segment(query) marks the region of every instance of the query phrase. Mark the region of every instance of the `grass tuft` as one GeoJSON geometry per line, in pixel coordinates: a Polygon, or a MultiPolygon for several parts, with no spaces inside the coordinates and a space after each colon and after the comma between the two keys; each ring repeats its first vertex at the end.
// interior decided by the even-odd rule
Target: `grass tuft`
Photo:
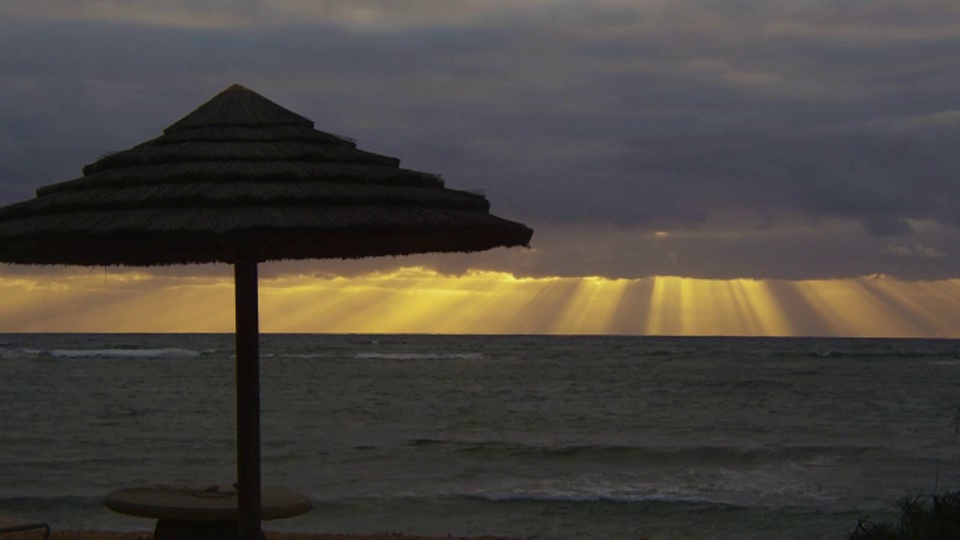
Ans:
{"type": "Polygon", "coordinates": [[[859,521],[856,528],[849,536],[850,540],[960,540],[960,491],[948,492],[938,495],[934,494],[912,498],[905,498],[900,501],[901,515],[899,525],[886,522],[873,524],[864,518],[859,521]]]}

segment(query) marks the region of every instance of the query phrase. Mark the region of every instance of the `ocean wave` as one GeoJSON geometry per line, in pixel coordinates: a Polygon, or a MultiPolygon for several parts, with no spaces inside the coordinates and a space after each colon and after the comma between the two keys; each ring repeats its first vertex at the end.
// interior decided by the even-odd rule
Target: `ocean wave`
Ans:
{"type": "Polygon", "coordinates": [[[826,360],[848,359],[859,360],[896,360],[913,359],[960,358],[960,350],[954,342],[895,343],[896,339],[890,342],[882,340],[871,340],[871,343],[845,343],[841,341],[834,343],[796,343],[796,346],[774,346],[735,350],[717,350],[712,352],[727,356],[737,357],[742,356],[765,361],[774,360],[776,365],[797,360],[803,360],[816,362],[826,360]]]}
{"type": "Polygon", "coordinates": [[[408,360],[419,360],[423,359],[430,360],[463,359],[481,359],[485,356],[481,353],[358,353],[353,356],[354,359],[363,359],[408,360]]]}
{"type": "Polygon", "coordinates": [[[111,466],[115,467],[126,466],[143,466],[145,461],[142,457],[102,456],[75,456],[71,457],[59,456],[48,459],[32,456],[22,456],[22,457],[6,459],[3,466],[29,467],[36,469],[62,470],[70,468],[81,468],[95,466],[111,466]]]}
{"type": "Polygon", "coordinates": [[[37,351],[38,354],[47,354],[56,358],[175,358],[198,357],[204,354],[199,351],[177,348],[162,348],[158,349],[55,349],[47,351],[37,351]]]}
{"type": "Polygon", "coordinates": [[[639,351],[638,355],[642,357],[647,356],[666,356],[679,355],[686,351],[684,351],[673,349],[654,349],[650,350],[639,351]]]}
{"type": "Polygon", "coordinates": [[[780,356],[822,358],[838,359],[842,358],[863,359],[914,359],[956,357],[956,352],[946,353],[942,350],[894,350],[877,348],[875,349],[854,350],[834,349],[823,349],[806,352],[798,352],[791,354],[781,354],[780,356]]]}
{"type": "Polygon", "coordinates": [[[659,504],[721,507],[733,509],[748,509],[749,506],[711,499],[694,493],[686,494],[638,493],[622,493],[598,491],[496,491],[465,494],[451,494],[446,497],[453,499],[470,499],[498,503],[559,503],[614,504],[659,504]]]}
{"type": "Polygon", "coordinates": [[[418,505],[433,503],[445,504],[471,502],[483,504],[560,504],[567,503],[581,505],[663,505],[702,508],[740,510],[750,509],[754,505],[731,502],[713,498],[693,492],[687,493],[670,493],[653,490],[647,492],[639,491],[622,491],[601,489],[591,490],[569,490],[559,489],[527,490],[523,489],[511,490],[473,490],[465,489],[429,494],[382,494],[347,498],[327,499],[314,497],[325,505],[355,505],[367,506],[368,502],[375,501],[381,504],[387,500],[399,504],[414,504],[418,505]]]}
{"type": "Polygon", "coordinates": [[[864,446],[810,445],[744,447],[728,446],[689,446],[659,447],[624,445],[561,445],[543,446],[503,441],[466,441],[451,439],[409,439],[406,444],[411,447],[433,447],[450,452],[487,454],[491,456],[518,457],[530,457],[546,459],[570,459],[614,461],[634,461],[641,464],[698,463],[748,464],[765,462],[799,460],[810,462],[826,458],[857,457],[867,452],[881,450],[881,447],[864,446]]]}
{"type": "Polygon", "coordinates": [[[635,505],[661,505],[694,507],[731,510],[749,510],[763,505],[742,504],[716,499],[697,493],[680,494],[650,493],[615,493],[572,491],[536,491],[498,492],[494,492],[457,495],[450,496],[451,499],[464,499],[495,503],[511,503],[594,504],[635,505]]]}
{"type": "Polygon", "coordinates": [[[12,494],[0,490],[0,504],[6,511],[15,511],[22,508],[32,511],[39,511],[52,508],[94,509],[99,510],[103,505],[103,494],[75,495],[60,495],[52,496],[12,494]]]}
{"type": "Polygon", "coordinates": [[[535,477],[489,474],[467,474],[440,484],[415,486],[408,490],[384,491],[362,495],[361,498],[391,499],[400,503],[406,502],[451,504],[466,501],[501,504],[526,504],[623,505],[667,505],[675,507],[754,508],[821,505],[835,503],[836,497],[821,486],[817,474],[811,477],[808,471],[780,465],[770,465],[727,471],[723,469],[697,472],[681,471],[670,474],[651,474],[647,472],[582,472],[535,477]]]}
{"type": "Polygon", "coordinates": [[[960,359],[941,359],[939,360],[932,360],[928,362],[928,365],[937,366],[944,366],[949,367],[960,366],[960,359]]]}

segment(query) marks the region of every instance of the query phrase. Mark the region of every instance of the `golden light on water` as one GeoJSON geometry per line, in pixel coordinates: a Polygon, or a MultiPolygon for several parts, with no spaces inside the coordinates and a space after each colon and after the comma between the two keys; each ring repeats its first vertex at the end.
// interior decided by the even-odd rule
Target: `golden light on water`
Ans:
{"type": "MultiPolygon", "coordinates": [[[[960,337],[960,280],[906,282],[883,276],[838,280],[778,281],[744,279],[710,280],[666,276],[636,279],[589,277],[519,278],[506,273],[484,271],[448,276],[420,267],[349,277],[292,276],[260,280],[261,328],[264,332],[567,334],[708,335],[783,336],[800,335],[960,337]]],[[[233,328],[233,286],[230,277],[170,278],[132,272],[106,275],[94,272],[52,277],[0,278],[0,332],[230,332],[233,328]]]]}

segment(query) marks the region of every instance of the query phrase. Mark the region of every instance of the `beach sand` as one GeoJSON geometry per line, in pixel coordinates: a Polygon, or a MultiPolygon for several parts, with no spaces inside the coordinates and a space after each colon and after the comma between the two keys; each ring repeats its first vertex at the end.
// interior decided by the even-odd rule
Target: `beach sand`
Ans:
{"type": "MultiPolygon", "coordinates": [[[[369,535],[315,534],[299,533],[281,533],[266,531],[266,540],[520,540],[503,537],[488,536],[474,537],[455,537],[451,536],[433,537],[410,535],[405,535],[398,533],[389,533],[369,535]]],[[[86,531],[64,530],[64,531],[51,531],[50,540],[151,540],[153,531],[122,532],[102,531],[86,531]]],[[[4,535],[4,540],[38,540],[42,538],[42,533],[35,531],[26,531],[18,534],[4,535]]]]}
{"type": "MultiPolygon", "coordinates": [[[[367,535],[336,534],[290,533],[272,532],[266,531],[266,540],[522,540],[521,538],[494,536],[476,536],[472,537],[454,536],[431,536],[407,535],[400,533],[387,533],[367,535]]],[[[152,540],[152,531],[120,532],[109,531],[53,530],[50,536],[50,540],[152,540]]],[[[43,532],[33,531],[24,532],[4,535],[4,540],[40,540],[43,532]]],[[[636,540],[653,540],[646,537],[640,537],[636,540]]]]}

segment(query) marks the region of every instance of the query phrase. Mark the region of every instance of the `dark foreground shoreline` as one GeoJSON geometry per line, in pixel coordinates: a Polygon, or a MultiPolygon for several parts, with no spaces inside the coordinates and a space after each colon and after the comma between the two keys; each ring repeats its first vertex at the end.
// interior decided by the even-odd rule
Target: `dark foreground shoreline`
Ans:
{"type": "MultiPolygon", "coordinates": [[[[409,535],[398,533],[385,533],[368,535],[296,533],[266,531],[266,540],[521,540],[516,538],[493,536],[463,537],[459,536],[449,536],[441,537],[431,536],[409,535]]],[[[151,540],[153,533],[149,531],[119,532],[113,531],[62,530],[53,530],[50,536],[50,540],[151,540]]],[[[35,531],[27,531],[8,536],[10,540],[30,540],[42,538],[41,534],[35,531]]]]}

